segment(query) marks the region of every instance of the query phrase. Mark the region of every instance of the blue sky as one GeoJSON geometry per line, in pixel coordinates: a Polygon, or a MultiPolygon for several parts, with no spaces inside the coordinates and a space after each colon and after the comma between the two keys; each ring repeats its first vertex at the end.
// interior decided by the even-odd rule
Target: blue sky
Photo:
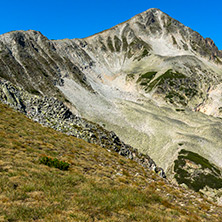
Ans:
{"type": "Polygon", "coordinates": [[[219,49],[222,49],[222,0],[162,0],[114,0],[110,1],[100,0],[61,0],[63,1],[53,0],[3,0],[1,1],[0,24],[0,34],[14,30],[26,30],[31,29],[40,31],[50,39],[77,38],[85,37],[109,28],[130,18],[137,14],[142,12],[150,8],[158,8],[169,15],[198,32],[205,37],[209,37],[214,40],[219,49]]]}

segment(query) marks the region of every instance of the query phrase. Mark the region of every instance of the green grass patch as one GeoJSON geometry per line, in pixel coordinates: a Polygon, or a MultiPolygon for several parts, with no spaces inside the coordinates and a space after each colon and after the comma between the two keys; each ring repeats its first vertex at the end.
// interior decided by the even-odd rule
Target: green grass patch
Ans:
{"type": "Polygon", "coordinates": [[[158,78],[151,82],[147,88],[148,91],[150,91],[156,86],[164,85],[163,84],[166,80],[170,85],[170,82],[174,80],[175,79],[179,79],[188,78],[183,74],[178,72],[174,72],[172,71],[174,70],[170,69],[167,71],[162,75],[158,77],[158,78]]]}
{"type": "Polygon", "coordinates": [[[40,158],[40,163],[46,165],[50,167],[54,167],[59,169],[62,170],[68,170],[69,166],[70,166],[69,163],[62,161],[60,161],[56,158],[52,158],[45,156],[40,158]]]}
{"type": "Polygon", "coordinates": [[[111,37],[109,36],[107,39],[107,45],[111,52],[114,52],[115,51],[111,37]]]}
{"type": "Polygon", "coordinates": [[[117,52],[120,52],[121,48],[121,44],[122,44],[121,40],[116,36],[114,36],[114,42],[115,48],[117,52]]]}
{"type": "Polygon", "coordinates": [[[178,45],[176,40],[174,36],[172,35],[173,44],[176,45],[178,45]]]}
{"type": "Polygon", "coordinates": [[[144,74],[143,74],[138,78],[137,82],[141,84],[139,85],[147,85],[155,76],[157,72],[153,71],[152,72],[148,72],[144,74]]]}
{"type": "Polygon", "coordinates": [[[189,188],[195,190],[193,191],[198,191],[206,186],[207,186],[214,189],[218,189],[222,188],[222,179],[220,170],[214,165],[211,163],[205,158],[196,153],[182,149],[179,153],[178,159],[174,161],[174,165],[175,177],[178,183],[180,184],[185,183],[189,188]],[[188,161],[191,164],[187,164],[188,161]]]}

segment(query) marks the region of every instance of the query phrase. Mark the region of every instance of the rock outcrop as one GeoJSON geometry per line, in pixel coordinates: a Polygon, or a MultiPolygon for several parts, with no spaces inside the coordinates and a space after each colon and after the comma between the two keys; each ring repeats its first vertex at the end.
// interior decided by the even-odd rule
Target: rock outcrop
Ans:
{"type": "Polygon", "coordinates": [[[64,99],[62,93],[57,89],[56,85],[63,85],[62,77],[66,76],[74,79],[89,90],[92,90],[86,80],[86,76],[81,72],[77,66],[72,63],[69,59],[61,56],[57,53],[53,43],[39,32],[30,30],[26,32],[22,31],[15,31],[4,34],[0,36],[0,77],[10,81],[21,86],[30,93],[39,94],[59,97],[60,99],[64,99]]]}
{"type": "Polygon", "coordinates": [[[166,177],[165,173],[162,168],[156,166],[155,162],[147,155],[138,152],[138,150],[126,144],[122,141],[119,138],[114,132],[110,132],[104,129],[100,126],[94,123],[90,122],[75,115],[60,101],[54,97],[32,95],[20,88],[15,87],[9,82],[4,80],[0,80],[0,101],[4,103],[9,105],[15,109],[23,113],[33,120],[42,124],[43,126],[50,127],[58,131],[83,139],[88,142],[96,144],[102,147],[116,152],[125,157],[135,161],[142,165],[145,169],[149,169],[154,171],[164,178],[166,177]]]}

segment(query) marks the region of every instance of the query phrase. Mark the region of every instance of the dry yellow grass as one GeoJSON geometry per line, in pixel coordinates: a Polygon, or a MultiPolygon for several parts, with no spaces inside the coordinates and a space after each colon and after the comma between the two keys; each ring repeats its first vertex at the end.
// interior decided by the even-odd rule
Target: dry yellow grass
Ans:
{"type": "Polygon", "coordinates": [[[221,208],[201,197],[200,195],[173,185],[167,181],[160,178],[151,172],[146,171],[138,164],[105,149],[76,138],[62,134],[33,122],[23,115],[12,110],[5,105],[0,104],[0,221],[128,221],[213,221],[222,221],[222,212],[221,208]],[[68,171],[62,171],[58,169],[49,167],[39,163],[39,158],[44,155],[58,159],[69,163],[70,167],[68,171]]]}

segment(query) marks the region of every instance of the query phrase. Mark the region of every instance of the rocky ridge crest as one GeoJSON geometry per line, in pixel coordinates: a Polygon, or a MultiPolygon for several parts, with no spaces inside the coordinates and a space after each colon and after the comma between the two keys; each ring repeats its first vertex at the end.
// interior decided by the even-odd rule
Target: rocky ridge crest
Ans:
{"type": "Polygon", "coordinates": [[[142,154],[136,149],[126,144],[122,141],[119,138],[114,132],[110,132],[104,129],[100,126],[94,123],[88,121],[71,113],[71,111],[60,101],[54,97],[40,96],[34,96],[28,93],[22,89],[14,86],[9,82],[4,80],[0,80],[0,101],[4,103],[9,105],[15,109],[23,113],[31,119],[43,125],[43,126],[50,127],[56,130],[85,140],[90,143],[96,144],[102,147],[116,152],[125,157],[135,161],[142,165],[144,168],[152,170],[157,173],[164,178],[166,177],[165,173],[162,168],[156,166],[155,162],[147,155],[142,154]]]}

